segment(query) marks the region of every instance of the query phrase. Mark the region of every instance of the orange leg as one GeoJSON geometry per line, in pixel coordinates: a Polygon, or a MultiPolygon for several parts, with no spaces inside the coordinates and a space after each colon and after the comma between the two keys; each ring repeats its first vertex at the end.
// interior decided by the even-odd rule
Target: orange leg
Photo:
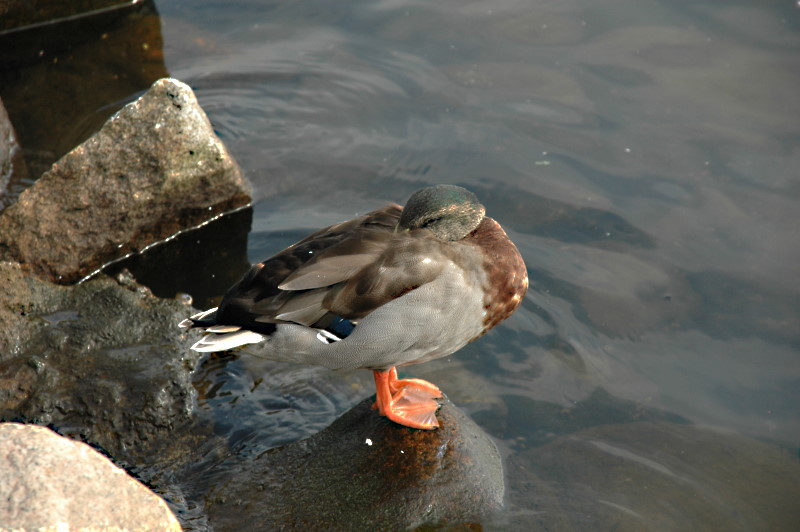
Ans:
{"type": "Polygon", "coordinates": [[[439,426],[435,414],[441,405],[434,399],[442,397],[441,391],[433,384],[421,379],[398,379],[396,369],[392,368],[385,371],[373,370],[376,387],[376,401],[373,408],[377,408],[380,414],[401,425],[421,429],[434,429],[439,426]]]}

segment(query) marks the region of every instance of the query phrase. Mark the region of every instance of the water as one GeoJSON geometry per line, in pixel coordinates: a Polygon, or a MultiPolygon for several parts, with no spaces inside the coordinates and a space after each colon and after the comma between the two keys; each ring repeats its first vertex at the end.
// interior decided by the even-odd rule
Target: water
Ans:
{"type": "MultiPolygon", "coordinates": [[[[217,131],[254,185],[254,207],[245,253],[247,261],[258,262],[316,228],[346,219],[391,201],[402,202],[419,186],[451,182],[472,188],[521,249],[533,284],[520,310],[489,335],[442,362],[411,368],[411,373],[432,378],[495,437],[509,463],[533,466],[532,451],[582,430],[645,421],[710,426],[763,440],[796,456],[800,442],[800,273],[798,253],[800,140],[800,9],[792,2],[705,2],[613,0],[609,2],[407,1],[272,2],[249,0],[226,2],[164,0],[155,2],[161,33],[164,71],[192,85],[217,131]]],[[[247,451],[287,442],[318,430],[370,392],[368,372],[332,374],[314,369],[267,368],[252,360],[238,359],[203,368],[200,407],[230,421],[220,427],[247,451]]],[[[508,514],[484,525],[489,529],[517,525],[535,513],[518,471],[511,470],[508,514]]],[[[147,87],[142,80],[125,94],[103,95],[65,137],[84,138],[92,124],[147,87]]],[[[222,261],[209,246],[205,277],[236,278],[246,265],[240,256],[222,261]]],[[[193,292],[199,305],[212,303],[225,290],[222,282],[209,290],[196,272],[188,286],[159,288],[193,292]]],[[[626,436],[648,466],[668,463],[634,431],[626,436]]],[[[45,141],[46,149],[33,146],[31,168],[44,166],[60,152],[45,141]]],[[[24,107],[7,85],[1,95],[11,112],[24,107]]],[[[630,515],[643,513],[608,499],[606,507],[630,515]]],[[[694,449],[714,455],[716,448],[697,435],[694,449]]],[[[698,469],[686,473],[698,481],[718,472],[698,469]]],[[[710,516],[700,514],[688,527],[702,530],[710,516]]],[[[84,68],[99,78],[109,75],[94,63],[84,68]]]]}

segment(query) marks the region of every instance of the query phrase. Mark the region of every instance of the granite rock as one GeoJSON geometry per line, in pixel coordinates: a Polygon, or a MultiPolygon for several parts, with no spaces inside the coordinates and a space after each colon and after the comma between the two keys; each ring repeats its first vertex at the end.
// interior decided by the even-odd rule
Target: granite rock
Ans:
{"type": "Polygon", "coordinates": [[[15,202],[0,214],[0,258],[21,262],[36,274],[60,283],[73,283],[95,271],[104,264],[166,238],[184,229],[201,224],[219,214],[250,203],[249,189],[238,167],[214,132],[191,89],[180,81],[166,78],[156,82],[140,99],[126,106],[110,119],[101,130],[62,158],[15,202]]]}
{"type": "Polygon", "coordinates": [[[14,423],[0,423],[0,527],[4,530],[32,531],[37,530],[144,530],[181,531],[180,525],[164,501],[88,445],[65,438],[44,427],[14,423]]]}

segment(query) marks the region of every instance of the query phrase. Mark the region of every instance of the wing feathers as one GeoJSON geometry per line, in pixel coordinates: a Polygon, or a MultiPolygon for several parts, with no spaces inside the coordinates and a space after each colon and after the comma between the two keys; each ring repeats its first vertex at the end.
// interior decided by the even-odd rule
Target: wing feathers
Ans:
{"type": "MultiPolygon", "coordinates": [[[[291,322],[313,327],[329,313],[350,321],[360,319],[386,303],[434,279],[450,259],[445,244],[426,230],[396,231],[397,224],[402,210],[398,205],[391,205],[350,221],[320,230],[253,268],[225,296],[213,323],[194,323],[203,326],[232,324],[270,334],[268,325],[291,322]]],[[[218,329],[226,334],[235,334],[239,331],[218,329]]]]}
{"type": "Polygon", "coordinates": [[[211,333],[206,335],[191,347],[192,350],[200,352],[213,352],[229,350],[243,345],[261,342],[266,339],[266,336],[249,330],[239,330],[239,331],[223,334],[217,334],[211,333]]]}
{"type": "Polygon", "coordinates": [[[328,291],[324,289],[318,289],[299,294],[288,300],[285,304],[280,307],[279,312],[275,317],[277,320],[286,321],[290,321],[308,326],[312,325],[325,315],[328,311],[321,305],[328,291]]]}
{"type": "Polygon", "coordinates": [[[360,270],[374,261],[379,253],[364,253],[323,257],[298,269],[284,280],[277,288],[283,290],[305,290],[319,288],[332,285],[347,280],[360,270]]]}

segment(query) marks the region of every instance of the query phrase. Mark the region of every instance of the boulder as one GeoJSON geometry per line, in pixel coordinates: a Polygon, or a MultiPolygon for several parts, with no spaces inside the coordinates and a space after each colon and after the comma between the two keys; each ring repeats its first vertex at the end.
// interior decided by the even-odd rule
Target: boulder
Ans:
{"type": "Polygon", "coordinates": [[[107,263],[250,202],[249,189],[237,165],[215,133],[190,88],[175,79],[161,79],[138,100],[126,106],[108,121],[101,130],[62,158],[15,202],[0,214],[0,258],[21,262],[36,274],[59,283],[70,283],[80,280],[107,263]]]}
{"type": "MultiPolygon", "coordinates": [[[[115,280],[104,276],[74,287],[63,287],[25,276],[17,266],[0,263],[0,276],[10,281],[17,301],[0,316],[10,320],[11,327],[23,329],[24,340],[10,332],[12,345],[3,350],[0,360],[0,418],[56,426],[61,434],[73,435],[100,447],[119,460],[138,465],[158,461],[166,449],[188,454],[194,443],[182,447],[180,431],[194,424],[193,409],[195,393],[190,376],[200,355],[187,348],[188,339],[177,333],[175,324],[194,310],[183,300],[157,298],[122,272],[115,280]]],[[[195,436],[187,434],[187,438],[194,441],[195,436]]]]}
{"type": "Polygon", "coordinates": [[[221,473],[209,484],[215,486],[205,499],[209,522],[216,530],[347,530],[351,531],[402,530],[424,526],[462,526],[502,508],[504,492],[502,460],[491,438],[448,401],[439,412],[440,428],[434,431],[415,430],[397,425],[376,414],[370,398],[362,402],[332,423],[329,427],[305,440],[266,452],[256,457],[242,459],[237,465],[229,462],[217,468],[221,473]]]}
{"type": "Polygon", "coordinates": [[[88,445],[62,437],[43,427],[13,423],[0,423],[0,522],[3,530],[31,531],[40,530],[158,530],[179,532],[182,528],[163,500],[88,445]]]}
{"type": "MultiPolygon", "coordinates": [[[[4,288],[0,293],[0,364],[19,354],[25,344],[35,332],[46,326],[47,321],[36,317],[37,314],[53,312],[57,309],[65,297],[66,289],[25,273],[19,262],[0,261],[0,285],[4,288]]],[[[0,385],[0,408],[2,408],[2,394],[4,390],[0,385]]]]}
{"type": "Polygon", "coordinates": [[[2,101],[0,98],[0,199],[4,196],[10,178],[12,173],[15,158],[18,154],[19,148],[14,130],[2,101]]]}

